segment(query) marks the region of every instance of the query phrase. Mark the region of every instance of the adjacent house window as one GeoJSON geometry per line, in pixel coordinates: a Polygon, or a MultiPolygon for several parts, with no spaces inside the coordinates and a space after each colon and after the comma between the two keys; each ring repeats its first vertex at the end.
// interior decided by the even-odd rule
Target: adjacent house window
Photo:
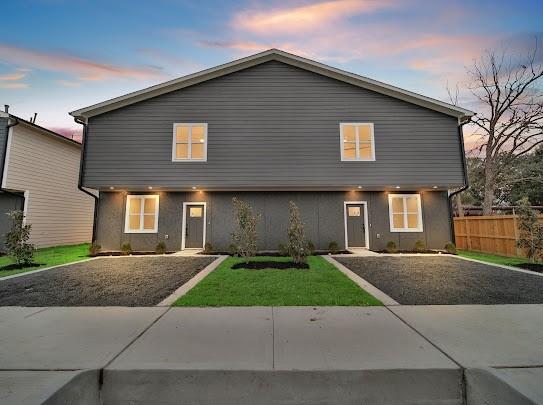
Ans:
{"type": "Polygon", "coordinates": [[[374,127],[372,123],[340,123],[340,130],[341,154],[341,161],[375,161],[374,131],[374,127]]]}
{"type": "Polygon", "coordinates": [[[390,228],[391,232],[423,232],[421,201],[419,194],[389,194],[389,204],[390,228]]]}
{"type": "Polygon", "coordinates": [[[173,140],[172,161],[207,161],[207,123],[174,123],[173,140]]]}
{"type": "Polygon", "coordinates": [[[158,229],[159,197],[158,195],[128,195],[126,203],[125,233],[156,233],[158,229]]]}

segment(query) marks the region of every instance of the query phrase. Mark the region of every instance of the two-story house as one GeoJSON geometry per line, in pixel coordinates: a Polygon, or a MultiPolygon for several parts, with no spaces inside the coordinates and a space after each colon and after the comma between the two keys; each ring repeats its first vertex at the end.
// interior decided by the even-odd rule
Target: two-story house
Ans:
{"type": "Polygon", "coordinates": [[[274,250],[287,239],[288,203],[291,199],[299,205],[307,236],[317,248],[326,249],[332,240],[347,248],[360,247],[378,250],[393,240],[399,248],[410,249],[418,239],[429,247],[442,249],[451,237],[448,191],[466,184],[461,125],[474,113],[468,110],[271,48],[257,54],[72,112],[76,120],[84,125],[84,161],[82,167],[82,186],[100,190],[96,238],[104,249],[117,249],[126,241],[136,250],[153,250],[158,242],[164,241],[170,250],[201,248],[208,241],[216,251],[228,249],[234,225],[231,200],[235,196],[247,201],[261,214],[259,249],[274,250]]]}

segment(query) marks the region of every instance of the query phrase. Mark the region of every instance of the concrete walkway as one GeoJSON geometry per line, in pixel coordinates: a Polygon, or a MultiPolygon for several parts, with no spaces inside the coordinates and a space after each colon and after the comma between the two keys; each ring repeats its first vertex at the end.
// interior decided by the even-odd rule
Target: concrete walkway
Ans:
{"type": "Polygon", "coordinates": [[[180,403],[293,404],[333,403],[340,404],[365,403],[381,404],[426,403],[454,404],[505,403],[538,403],[543,396],[539,380],[543,372],[543,305],[513,305],[509,306],[323,307],[129,308],[116,307],[42,308],[0,307],[0,404],[76,403],[86,405],[111,404],[180,403]]]}

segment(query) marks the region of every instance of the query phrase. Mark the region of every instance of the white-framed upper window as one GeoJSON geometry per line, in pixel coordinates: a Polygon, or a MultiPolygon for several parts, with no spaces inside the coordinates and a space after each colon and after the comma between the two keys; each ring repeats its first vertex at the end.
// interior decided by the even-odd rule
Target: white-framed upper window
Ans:
{"type": "Polygon", "coordinates": [[[206,161],[207,159],[207,123],[175,123],[173,127],[172,161],[177,162],[206,161]]]}
{"type": "Polygon", "coordinates": [[[388,194],[389,204],[390,226],[390,232],[423,232],[422,213],[420,194],[388,194]]]}
{"type": "Polygon", "coordinates": [[[340,136],[341,158],[342,161],[375,161],[374,127],[373,123],[340,123],[340,136]]]}
{"type": "Polygon", "coordinates": [[[126,201],[125,233],[157,233],[158,229],[159,199],[159,195],[128,195],[126,201]]]}

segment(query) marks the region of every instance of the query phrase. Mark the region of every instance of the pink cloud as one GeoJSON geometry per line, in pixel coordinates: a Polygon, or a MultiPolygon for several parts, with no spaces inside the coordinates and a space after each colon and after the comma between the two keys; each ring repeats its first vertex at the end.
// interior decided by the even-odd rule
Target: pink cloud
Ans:
{"type": "Polygon", "coordinates": [[[22,79],[26,76],[26,72],[21,70],[18,70],[13,72],[1,75],[0,76],[0,81],[17,81],[22,79]]]}
{"type": "Polygon", "coordinates": [[[124,67],[111,64],[96,62],[65,54],[57,53],[50,53],[0,44],[0,60],[10,63],[21,65],[38,69],[42,69],[72,74],[81,80],[102,80],[114,78],[147,79],[154,79],[162,77],[162,73],[158,69],[154,69],[142,67],[124,67]]]}
{"type": "Polygon", "coordinates": [[[78,142],[81,142],[82,136],[82,134],[81,129],[65,127],[49,127],[48,129],[61,135],[69,139],[72,139],[78,142]]]}
{"type": "Polygon", "coordinates": [[[270,10],[253,10],[243,11],[233,18],[231,25],[235,30],[242,30],[256,34],[273,34],[298,33],[306,31],[313,31],[317,27],[322,26],[346,17],[366,13],[371,13],[389,7],[394,3],[390,0],[339,0],[322,2],[316,4],[270,10]]]}
{"type": "Polygon", "coordinates": [[[29,86],[29,84],[21,82],[0,82],[0,88],[7,89],[21,89],[28,88],[29,86]]]}

